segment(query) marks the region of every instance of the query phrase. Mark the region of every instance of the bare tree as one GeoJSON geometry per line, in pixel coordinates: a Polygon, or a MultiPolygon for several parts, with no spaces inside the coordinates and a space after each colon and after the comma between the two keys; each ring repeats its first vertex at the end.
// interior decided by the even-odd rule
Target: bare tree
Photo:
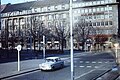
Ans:
{"type": "MultiPolygon", "coordinates": [[[[89,40],[90,36],[91,35],[95,34],[95,30],[92,25],[91,21],[89,21],[89,22],[84,19],[82,19],[76,23],[74,29],[74,37],[76,40],[78,44],[79,44],[80,41],[82,45],[82,50],[86,49],[85,48],[85,44],[88,38],[89,40]]],[[[78,46],[79,46],[79,45],[78,45],[78,46]]]]}
{"type": "Polygon", "coordinates": [[[55,37],[56,38],[59,40],[59,45],[60,43],[59,50],[61,45],[61,48],[62,52],[63,50],[63,49],[66,45],[66,37],[68,37],[69,31],[67,28],[66,23],[63,19],[63,21],[58,23],[57,25],[53,25],[54,31],[55,34],[53,34],[55,37]]]}
{"type": "MultiPolygon", "coordinates": [[[[43,37],[43,35],[47,37],[49,34],[49,29],[46,28],[43,22],[43,21],[40,20],[34,16],[34,17],[31,18],[32,30],[31,31],[33,38],[34,46],[34,51],[35,49],[35,45],[37,40],[38,42],[39,45],[43,37]]],[[[40,51],[40,46],[39,49],[40,51]]]]}

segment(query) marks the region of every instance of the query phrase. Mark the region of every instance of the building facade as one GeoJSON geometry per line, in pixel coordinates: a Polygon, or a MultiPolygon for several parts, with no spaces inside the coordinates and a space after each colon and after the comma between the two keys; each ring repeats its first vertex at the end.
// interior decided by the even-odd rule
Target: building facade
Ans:
{"type": "MultiPolygon", "coordinates": [[[[69,48],[69,0],[41,0],[39,1],[35,1],[22,3],[16,4],[7,4],[7,5],[1,13],[1,47],[4,48],[12,48],[19,44],[22,44],[24,49],[33,48],[39,49],[42,45],[41,46],[42,41],[42,37],[40,36],[47,34],[45,35],[53,34],[57,36],[57,39],[49,36],[49,38],[47,38],[47,42],[46,42],[48,46],[47,47],[49,50],[51,47],[54,48],[61,48],[60,43],[63,44],[64,44],[64,48],[69,48]],[[45,29],[49,29],[49,34],[45,33],[41,33],[43,32],[43,27],[45,27],[45,29]],[[57,33],[61,33],[62,31],[62,35],[57,35],[57,33]],[[58,39],[58,36],[59,36],[60,39],[58,39]],[[33,46],[34,44],[34,47],[30,47],[33,46]],[[53,45],[54,43],[54,46],[52,46],[53,45]],[[63,38],[64,36],[64,40],[63,38]]],[[[74,24],[81,20],[81,18],[84,18],[86,21],[91,22],[91,26],[95,28],[96,30],[96,35],[101,35],[106,36],[106,38],[114,34],[116,34],[120,33],[119,28],[119,1],[113,0],[77,0],[73,2],[73,22],[74,24]]]]}

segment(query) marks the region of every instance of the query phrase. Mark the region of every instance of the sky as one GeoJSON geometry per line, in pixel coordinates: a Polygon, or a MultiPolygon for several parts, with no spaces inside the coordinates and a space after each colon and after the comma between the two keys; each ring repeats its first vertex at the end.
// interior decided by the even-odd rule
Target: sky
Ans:
{"type": "Polygon", "coordinates": [[[1,0],[1,4],[6,4],[10,3],[13,4],[25,2],[30,1],[36,1],[34,0],[1,0]]]}

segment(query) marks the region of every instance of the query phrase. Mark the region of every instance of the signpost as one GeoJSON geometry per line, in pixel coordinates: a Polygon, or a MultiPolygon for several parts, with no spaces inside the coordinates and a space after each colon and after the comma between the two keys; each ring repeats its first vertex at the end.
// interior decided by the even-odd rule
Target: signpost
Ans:
{"type": "Polygon", "coordinates": [[[43,34],[43,57],[45,60],[45,36],[43,34]]]}
{"type": "Polygon", "coordinates": [[[116,43],[114,44],[115,48],[116,60],[117,65],[118,63],[118,49],[119,43],[116,43]]]}
{"type": "Polygon", "coordinates": [[[18,52],[18,71],[20,71],[20,53],[22,46],[20,45],[19,44],[16,48],[18,52]]]}

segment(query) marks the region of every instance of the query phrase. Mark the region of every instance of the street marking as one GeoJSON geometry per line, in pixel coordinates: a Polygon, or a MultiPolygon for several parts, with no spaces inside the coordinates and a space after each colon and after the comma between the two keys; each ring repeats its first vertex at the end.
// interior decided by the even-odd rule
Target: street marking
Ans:
{"type": "Polygon", "coordinates": [[[86,61],[86,63],[91,63],[88,61],[86,61]]]}
{"type": "Polygon", "coordinates": [[[101,63],[103,62],[99,62],[97,63],[101,63]]]}
{"type": "Polygon", "coordinates": [[[83,61],[80,61],[80,63],[83,63],[83,61]]]}
{"type": "Polygon", "coordinates": [[[92,69],[94,70],[90,70],[90,71],[79,76],[75,78],[75,80],[80,78],[81,77],[86,75],[94,71],[95,70],[97,69],[92,69]]]}
{"type": "Polygon", "coordinates": [[[105,62],[105,63],[109,63],[107,62],[109,61],[105,62]]]}
{"type": "Polygon", "coordinates": [[[86,67],[84,66],[78,66],[81,68],[86,67]]]}
{"type": "Polygon", "coordinates": [[[95,66],[95,68],[100,68],[97,66],[95,66]]]}
{"type": "Polygon", "coordinates": [[[93,62],[91,63],[95,63],[97,62],[93,62]]]}
{"type": "Polygon", "coordinates": [[[87,66],[87,68],[91,68],[93,66],[87,66]]]}

